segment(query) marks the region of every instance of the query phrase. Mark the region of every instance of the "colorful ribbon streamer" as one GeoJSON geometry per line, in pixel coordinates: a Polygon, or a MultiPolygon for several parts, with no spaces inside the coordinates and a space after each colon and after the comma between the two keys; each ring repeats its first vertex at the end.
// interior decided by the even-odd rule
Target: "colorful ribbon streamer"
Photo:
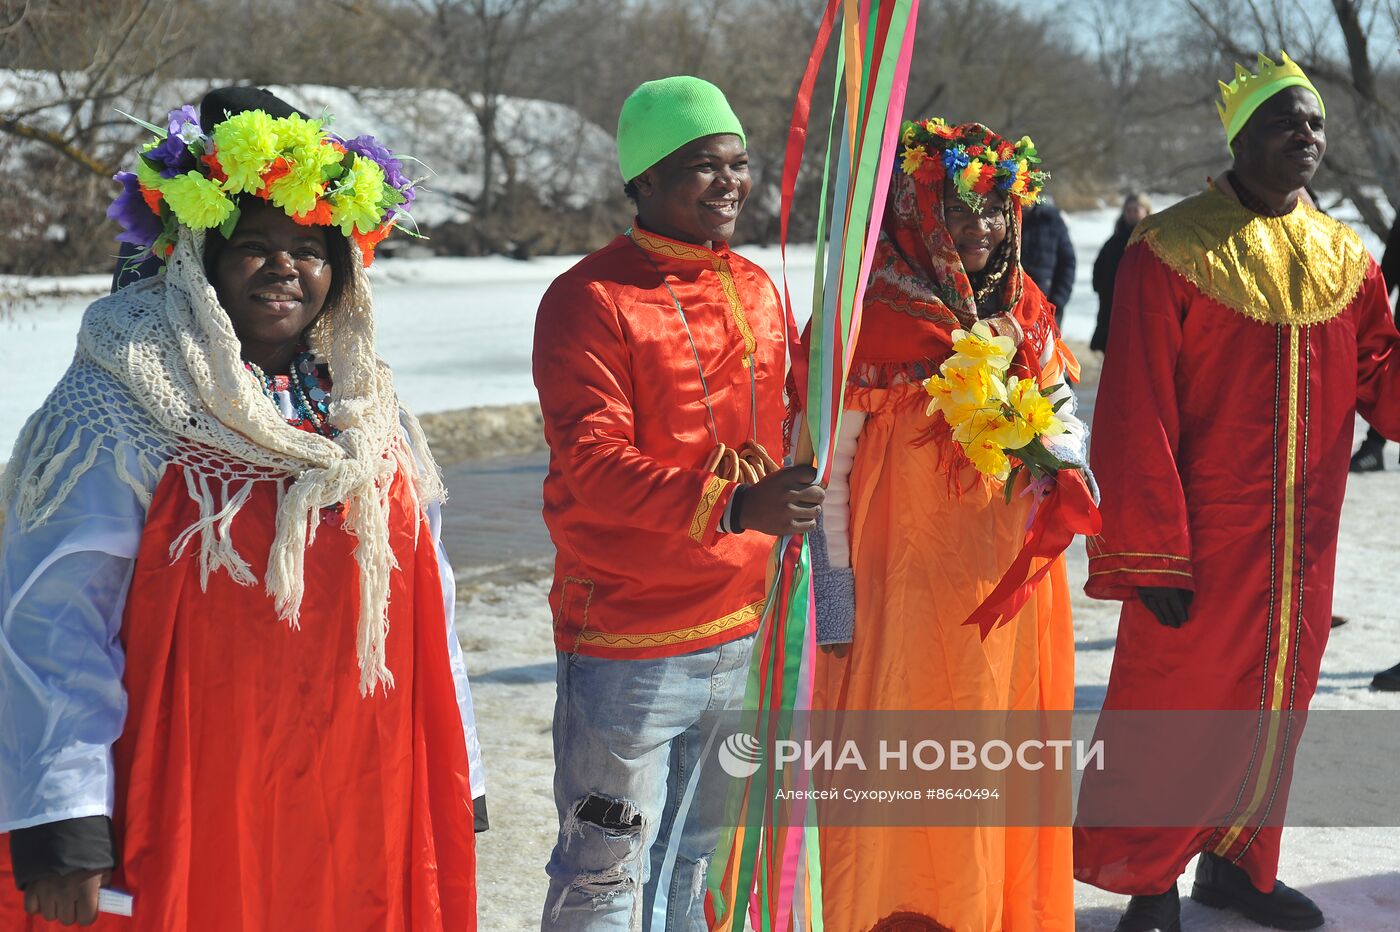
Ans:
{"type": "MultiPolygon", "coordinates": [[[[862,303],[894,163],[912,54],[919,0],[828,0],[795,102],[782,178],[781,245],[785,266],[790,213],[806,143],[816,79],[839,18],[837,74],[823,166],[809,345],[805,354],[794,349],[794,376],[805,397],[805,417],[819,479],[827,481],[842,414],[845,387],[859,329],[862,303]],[[841,125],[834,172],[831,159],[839,116],[841,125]]],[[[760,768],[731,800],[727,825],[708,875],[707,917],[712,930],[739,931],[746,915],[752,929],[769,932],[822,930],[819,839],[813,802],[774,803],[777,789],[806,789],[809,773],[774,769],[770,756],[777,739],[802,739],[795,711],[810,708],[815,649],[808,549],[803,538],[782,538],[775,547],[776,566],[746,688],[744,726],[761,747],[760,768]]],[[[782,293],[790,311],[793,306],[785,273],[782,293]]]]}

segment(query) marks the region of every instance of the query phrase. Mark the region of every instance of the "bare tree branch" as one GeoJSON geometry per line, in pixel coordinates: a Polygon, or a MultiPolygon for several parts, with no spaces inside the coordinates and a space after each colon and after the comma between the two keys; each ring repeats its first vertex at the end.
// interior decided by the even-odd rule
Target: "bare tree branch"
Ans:
{"type": "Polygon", "coordinates": [[[29,9],[29,4],[28,0],[22,0],[19,8],[17,12],[5,22],[0,23],[0,36],[16,30],[20,27],[29,9]]]}
{"type": "Polygon", "coordinates": [[[23,138],[40,142],[96,175],[108,178],[115,173],[116,169],[81,150],[55,132],[25,124],[0,116],[0,131],[23,138]]]}

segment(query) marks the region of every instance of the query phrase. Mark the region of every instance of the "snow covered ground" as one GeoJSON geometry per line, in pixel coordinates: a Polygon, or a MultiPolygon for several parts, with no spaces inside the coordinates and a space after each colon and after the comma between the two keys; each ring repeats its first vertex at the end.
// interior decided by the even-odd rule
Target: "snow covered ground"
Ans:
{"type": "MultiPolygon", "coordinates": [[[[508,581],[459,560],[459,629],[470,669],[485,754],[493,828],[479,839],[481,929],[514,932],[537,926],[545,889],[543,869],[556,829],[551,787],[550,720],[554,695],[554,664],[547,597],[549,568],[542,560],[515,565],[508,581]]],[[[561,257],[522,262],[488,259],[386,260],[375,267],[382,351],[395,369],[400,389],[409,406],[424,411],[533,400],[528,363],[535,307],[548,282],[574,260],[561,257]]],[[[1400,660],[1393,586],[1400,573],[1394,526],[1400,511],[1400,473],[1391,459],[1389,472],[1352,480],[1343,516],[1335,609],[1351,621],[1333,634],[1315,707],[1400,709],[1400,695],[1370,692],[1370,676],[1400,660]]],[[[1394,830],[1297,828],[1286,831],[1280,876],[1315,897],[1331,919],[1328,928],[1349,932],[1392,932],[1400,928],[1400,834],[1394,830]]],[[[38,298],[9,315],[0,315],[0,460],[4,460],[25,416],[37,405],[67,364],[85,297],[38,298]]],[[[1081,598],[1075,601],[1079,693],[1091,708],[1107,683],[1116,619],[1114,606],[1081,598]]],[[[1076,290],[1067,311],[1066,336],[1087,342],[1097,308],[1089,280],[1094,256],[1109,233],[1117,210],[1107,209],[1068,217],[1080,264],[1076,290]]],[[[1125,899],[1080,885],[1078,928],[1092,932],[1112,929],[1125,899]]],[[[1186,929],[1216,932],[1245,932],[1258,926],[1186,902],[1186,929]]],[[[804,296],[813,260],[809,249],[792,253],[793,293],[804,296]]],[[[1070,579],[1078,592],[1087,571],[1081,544],[1071,548],[1070,579]]],[[[500,521],[538,522],[538,502],[527,502],[500,521]]],[[[742,250],[777,275],[776,249],[742,250]]],[[[478,508],[481,500],[468,495],[454,499],[449,508],[478,508]]],[[[39,282],[40,293],[55,284],[39,282]]]]}
{"type": "MultiPolygon", "coordinates": [[[[548,567],[515,567],[519,582],[481,586],[470,584],[473,568],[459,567],[459,631],[466,653],[484,748],[493,828],[478,839],[482,929],[523,930],[537,923],[546,888],[543,870],[556,830],[552,791],[550,725],[554,694],[554,661],[548,605],[548,567]]],[[[1396,548],[1394,522],[1400,511],[1400,474],[1391,462],[1391,471],[1352,480],[1343,514],[1337,573],[1336,611],[1351,620],[1332,634],[1314,708],[1400,710],[1400,695],[1369,690],[1372,674],[1400,660],[1394,597],[1388,593],[1400,571],[1400,548],[1396,548]]],[[[1292,828],[1285,830],[1280,877],[1314,897],[1330,919],[1327,928],[1344,932],[1393,932],[1400,927],[1400,833],[1388,828],[1292,828]]],[[[1096,708],[1108,681],[1116,627],[1117,605],[1087,600],[1081,592],[1087,569],[1082,543],[1070,550],[1070,581],[1075,592],[1076,678],[1081,707],[1096,708]]],[[[1111,931],[1127,899],[1080,884],[1076,890],[1078,928],[1083,932],[1111,931]]],[[[1186,899],[1183,912],[1187,932],[1251,932],[1260,928],[1234,915],[1210,910],[1186,899]]],[[[1190,870],[1180,884],[1183,896],[1190,892],[1190,870]]]]}

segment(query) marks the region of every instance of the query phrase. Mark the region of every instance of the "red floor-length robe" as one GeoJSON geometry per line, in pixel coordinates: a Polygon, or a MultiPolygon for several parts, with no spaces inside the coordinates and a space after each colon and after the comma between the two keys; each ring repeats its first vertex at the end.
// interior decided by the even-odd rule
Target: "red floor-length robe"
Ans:
{"type": "MultiPolygon", "coordinates": [[[[397,685],[366,699],[359,695],[355,628],[358,615],[358,574],[352,535],[324,520],[305,556],[305,591],[298,631],[279,619],[263,586],[241,587],[224,572],[212,574],[203,593],[196,547],[172,564],[170,541],[200,516],[179,468],[171,466],[157,489],[144,530],[121,626],[129,708],[123,735],[114,747],[119,865],[110,885],[132,892],[135,912],[131,919],[101,915],[94,929],[172,932],[265,932],[475,930],[475,841],[466,746],[449,660],[442,592],[432,534],[401,475],[391,490],[390,536],[399,568],[392,572],[387,662],[397,685]]],[[[262,580],[277,507],[276,484],[260,481],[231,526],[236,548],[262,580]]],[[[8,871],[8,843],[0,835],[0,930],[59,929],[57,924],[27,919],[8,871]]]]}
{"type": "MultiPolygon", "coordinates": [[[[1092,466],[1102,492],[1103,533],[1089,544],[1089,596],[1124,600],[1105,710],[1306,710],[1313,694],[1330,625],[1337,536],[1356,410],[1389,437],[1400,437],[1400,347],[1381,274],[1353,231],[1303,204],[1284,218],[1259,218],[1213,187],[1142,223],[1118,271],[1113,320],[1093,425],[1092,466]],[[1180,630],[1161,625],[1136,596],[1141,586],[1193,589],[1190,618],[1180,630]]],[[[1212,850],[1241,865],[1261,890],[1274,888],[1289,765],[1301,734],[1278,729],[1278,716],[1245,716],[1260,732],[1243,736],[1239,761],[1216,761],[1209,779],[1231,812],[1224,824],[1187,828],[1078,828],[1074,836],[1077,879],[1120,893],[1155,894],[1168,888],[1198,851],[1212,850]]],[[[1080,805],[1109,785],[1087,773],[1080,805]]]]}

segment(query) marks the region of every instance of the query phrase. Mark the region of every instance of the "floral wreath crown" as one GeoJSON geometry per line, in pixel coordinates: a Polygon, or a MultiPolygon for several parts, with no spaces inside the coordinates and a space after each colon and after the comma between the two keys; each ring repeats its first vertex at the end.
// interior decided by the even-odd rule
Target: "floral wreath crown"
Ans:
{"type": "Polygon", "coordinates": [[[415,182],[405,177],[402,161],[368,134],[347,140],[323,129],[332,118],[308,119],[296,114],[275,119],[263,110],[244,111],[227,117],[206,136],[191,104],[169,112],[166,129],[132,117],[156,136],[141,147],[135,172],[121,171],[113,178],[124,186],[107,213],[124,228],[117,240],[141,246],[154,255],[168,256],[173,250],[179,225],[198,230],[218,229],[228,237],[239,220],[238,196],[250,193],[273,204],[298,223],[309,226],[332,226],[359,245],[366,267],[373,261],[375,246],[397,227],[417,236],[402,225],[415,196],[415,182]]]}
{"type": "Polygon", "coordinates": [[[924,121],[904,123],[901,134],[901,170],[920,184],[941,185],[945,178],[952,178],[958,197],[975,210],[980,211],[988,195],[995,191],[1017,198],[1024,207],[1037,203],[1050,174],[1037,168],[1041,161],[1034,143],[1027,135],[1012,143],[978,122],[951,126],[939,117],[924,121]]]}

